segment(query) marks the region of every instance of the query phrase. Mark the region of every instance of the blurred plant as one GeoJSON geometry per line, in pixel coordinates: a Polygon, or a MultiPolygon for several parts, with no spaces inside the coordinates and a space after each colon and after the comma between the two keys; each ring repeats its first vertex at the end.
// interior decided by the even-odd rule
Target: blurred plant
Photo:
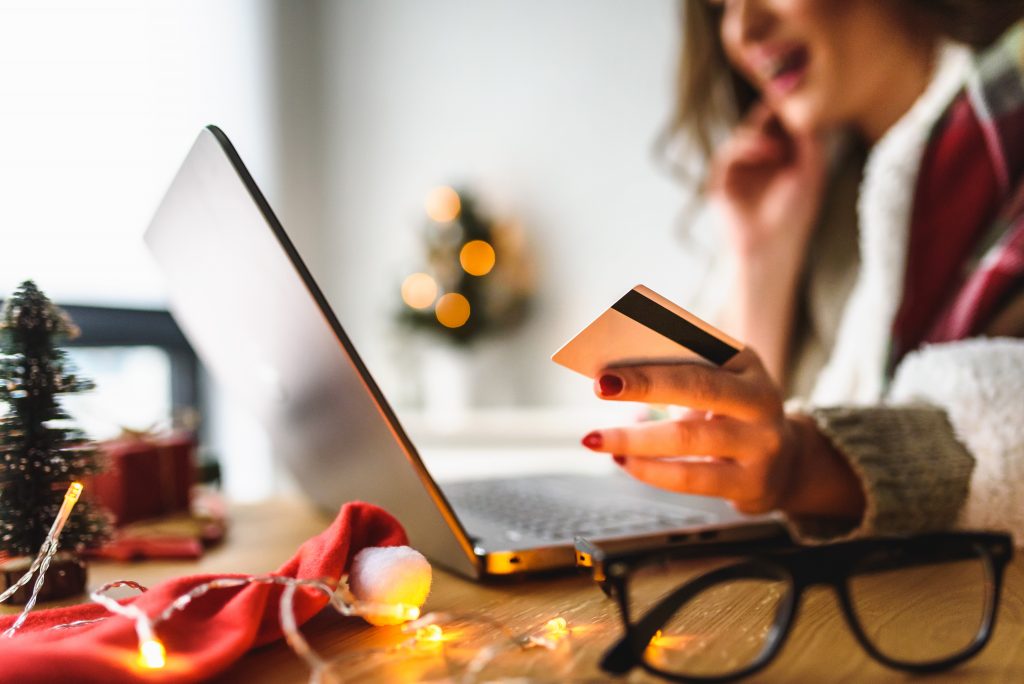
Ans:
{"type": "Polygon", "coordinates": [[[427,218],[423,232],[425,255],[425,269],[407,276],[400,287],[404,305],[399,316],[399,321],[415,330],[427,330],[454,344],[467,345],[487,334],[510,330],[520,324],[527,314],[533,282],[521,229],[514,224],[494,222],[480,213],[474,198],[468,193],[445,186],[433,189],[428,195],[425,207],[427,218]]]}

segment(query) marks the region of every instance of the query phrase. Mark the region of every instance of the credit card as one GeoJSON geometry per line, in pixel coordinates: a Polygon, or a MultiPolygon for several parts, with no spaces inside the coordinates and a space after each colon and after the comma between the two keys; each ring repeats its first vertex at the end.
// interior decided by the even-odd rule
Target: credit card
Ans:
{"type": "Polygon", "coordinates": [[[552,357],[553,361],[593,379],[601,370],[612,365],[675,362],[682,360],[695,360],[721,366],[743,349],[743,345],[723,332],[643,285],[637,285],[557,351],[552,357]]]}

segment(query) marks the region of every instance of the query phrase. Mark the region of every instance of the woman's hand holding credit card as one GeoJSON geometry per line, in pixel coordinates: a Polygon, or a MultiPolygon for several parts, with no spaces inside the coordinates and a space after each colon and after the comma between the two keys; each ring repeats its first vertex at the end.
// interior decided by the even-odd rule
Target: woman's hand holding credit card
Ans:
{"type": "MultiPolygon", "coordinates": [[[[638,480],[678,492],[727,498],[742,512],[760,513],[779,508],[793,513],[810,512],[847,517],[863,509],[849,510],[848,497],[831,498],[827,487],[814,487],[814,479],[847,474],[828,471],[848,467],[841,458],[825,459],[812,456],[825,449],[834,452],[809,416],[785,414],[781,393],[754,352],[715,327],[640,284],[628,292],[552,356],[553,360],[592,379],[594,392],[602,399],[678,406],[692,409],[679,418],[597,430],[583,437],[584,447],[613,455],[616,462],[638,480]]],[[[854,492],[855,505],[862,505],[862,494],[854,492]]]]}

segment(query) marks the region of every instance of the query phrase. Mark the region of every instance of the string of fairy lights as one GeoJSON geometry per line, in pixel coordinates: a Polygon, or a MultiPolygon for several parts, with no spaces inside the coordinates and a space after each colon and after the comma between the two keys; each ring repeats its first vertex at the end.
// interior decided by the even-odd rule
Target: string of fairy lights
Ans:
{"type": "Polygon", "coordinates": [[[58,513],[37,555],[27,572],[0,595],[0,604],[12,596],[38,573],[30,597],[16,621],[3,633],[3,637],[9,638],[13,636],[25,621],[29,612],[33,609],[43,585],[45,575],[54,556],[58,550],[60,534],[81,494],[83,487],[81,483],[74,482],[69,485],[58,513]]]}
{"type": "MultiPolygon", "coordinates": [[[[158,633],[172,628],[174,617],[187,610],[196,599],[210,592],[259,584],[282,586],[279,608],[280,627],[286,643],[310,668],[310,682],[339,681],[338,674],[324,675],[337,660],[325,660],[304,640],[296,622],[294,603],[296,592],[318,592],[327,597],[329,606],[343,616],[360,616],[375,624],[403,623],[402,631],[409,637],[395,646],[347,653],[343,658],[347,661],[376,654],[388,656],[407,651],[439,648],[460,638],[445,633],[445,626],[462,622],[485,626],[491,635],[501,635],[499,640],[475,652],[462,679],[469,682],[505,649],[554,649],[572,633],[564,618],[554,618],[527,634],[515,634],[484,614],[464,612],[433,612],[421,616],[419,606],[360,601],[350,592],[346,576],[338,580],[300,579],[272,575],[214,577],[172,600],[161,612],[151,616],[133,603],[124,604],[110,595],[117,588],[145,592],[146,588],[132,580],[120,580],[104,585],[90,594],[90,600],[106,608],[110,615],[53,626],[55,630],[72,630],[109,619],[126,619],[132,621],[138,644],[137,666],[153,670],[165,668],[173,657],[187,657],[168,652],[158,633]]],[[[469,239],[456,224],[465,218],[471,200],[464,202],[453,188],[445,186],[432,189],[424,205],[428,217],[446,237],[447,245],[457,247],[458,266],[446,262],[438,273],[417,272],[406,277],[401,286],[402,301],[413,310],[433,315],[445,329],[464,328],[472,315],[483,316],[483,311],[473,312],[469,298],[457,289],[458,278],[448,277],[460,273],[476,278],[490,275],[497,264],[496,250],[488,239],[469,239]]],[[[27,572],[0,596],[1,604],[34,579],[31,594],[15,622],[2,635],[7,639],[15,636],[36,604],[50,563],[58,549],[60,535],[82,491],[81,483],[71,483],[58,514],[37,555],[27,572]]]]}
{"type": "MultiPolygon", "coordinates": [[[[449,639],[443,627],[458,622],[475,623],[501,636],[474,653],[465,666],[461,681],[473,682],[502,651],[534,649],[556,650],[569,639],[572,630],[563,617],[552,618],[535,630],[524,634],[514,634],[499,622],[482,614],[465,612],[431,612],[421,616],[419,606],[359,601],[350,590],[345,576],[336,583],[327,579],[303,579],[274,575],[214,577],[176,597],[163,610],[152,616],[133,604],[123,604],[109,595],[112,590],[126,587],[142,593],[147,588],[131,580],[120,580],[106,584],[90,594],[90,599],[107,609],[111,615],[52,626],[51,630],[69,630],[119,617],[133,621],[138,644],[137,666],[151,670],[162,670],[175,655],[168,652],[157,632],[167,628],[176,615],[187,610],[196,599],[210,592],[258,584],[282,586],[279,608],[280,627],[286,643],[309,668],[311,684],[344,681],[337,673],[338,662],[377,655],[392,656],[406,652],[416,654],[442,648],[449,639]],[[329,606],[342,616],[360,616],[379,624],[400,622],[407,639],[393,646],[346,653],[339,659],[325,659],[311,647],[302,635],[296,622],[294,600],[299,590],[318,592],[327,597],[329,606]]],[[[36,577],[31,596],[16,621],[3,633],[3,638],[13,638],[35,605],[50,561],[58,548],[60,534],[83,488],[76,481],[69,486],[60,510],[35,560],[25,575],[0,595],[0,604],[36,577]]]]}

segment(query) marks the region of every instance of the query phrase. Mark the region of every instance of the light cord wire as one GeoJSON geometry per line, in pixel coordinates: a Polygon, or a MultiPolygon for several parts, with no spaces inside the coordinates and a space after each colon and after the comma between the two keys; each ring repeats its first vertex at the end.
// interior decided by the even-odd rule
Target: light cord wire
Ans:
{"type": "MultiPolygon", "coordinates": [[[[364,657],[374,653],[391,653],[419,646],[421,631],[462,620],[495,628],[502,635],[505,647],[491,644],[479,650],[466,667],[461,681],[470,682],[508,646],[523,649],[538,647],[550,650],[556,649],[568,634],[563,620],[560,630],[552,634],[549,622],[544,629],[516,636],[497,620],[477,613],[434,612],[420,616],[418,606],[361,602],[352,595],[344,576],[335,588],[329,579],[300,579],[276,575],[253,575],[214,578],[175,598],[164,610],[152,617],[133,603],[124,604],[107,595],[112,589],[126,587],[145,594],[147,588],[132,580],[119,580],[105,584],[90,594],[90,599],[111,613],[133,621],[139,645],[141,662],[148,668],[162,668],[166,662],[166,653],[156,634],[156,628],[187,608],[194,600],[213,590],[235,588],[253,584],[284,586],[279,603],[280,626],[286,643],[310,668],[310,683],[317,684],[331,678],[328,671],[331,667],[357,655],[364,657]],[[295,595],[300,588],[324,593],[334,611],[345,616],[391,616],[403,621],[402,631],[412,636],[397,645],[325,660],[312,648],[302,635],[296,620],[294,604],[295,595]]],[[[28,571],[0,595],[0,604],[37,576],[31,596],[14,624],[3,633],[3,637],[12,638],[23,624],[36,603],[52,559],[59,547],[59,537],[82,490],[82,485],[76,482],[69,487],[58,515],[28,571]]],[[[111,615],[52,626],[48,629],[65,630],[107,621],[111,615]]]]}
{"type": "Polygon", "coordinates": [[[3,638],[11,638],[24,623],[29,612],[34,608],[44,583],[46,573],[59,547],[59,537],[81,493],[83,486],[76,481],[69,485],[58,513],[50,529],[29,569],[23,576],[0,595],[0,603],[4,602],[24,586],[38,573],[30,596],[18,618],[3,634],[3,638]]]}

